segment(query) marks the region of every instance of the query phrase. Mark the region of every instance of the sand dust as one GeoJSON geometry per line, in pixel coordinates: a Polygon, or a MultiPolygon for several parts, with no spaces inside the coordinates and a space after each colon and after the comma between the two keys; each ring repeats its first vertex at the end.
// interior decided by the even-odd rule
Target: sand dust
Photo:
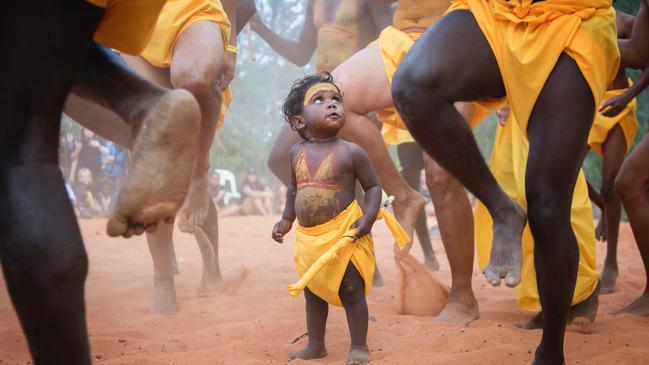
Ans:
{"type": "MultiPolygon", "coordinates": [[[[298,279],[293,267],[292,244],[277,244],[270,239],[270,232],[278,217],[229,217],[220,220],[221,245],[220,250],[224,282],[234,277],[233,288],[214,295],[200,296],[196,294],[202,270],[200,254],[193,236],[176,232],[175,239],[181,274],[176,277],[179,311],[176,316],[159,316],[147,314],[152,288],[152,266],[144,237],[128,239],[106,237],[104,220],[85,220],[80,223],[90,261],[90,271],[86,285],[87,315],[93,357],[96,364],[285,364],[287,353],[305,346],[304,296],[293,299],[287,293],[286,286],[298,279]]],[[[517,329],[514,324],[528,319],[532,315],[516,310],[512,289],[491,287],[477,270],[474,275],[474,286],[482,317],[468,326],[432,323],[432,317],[400,315],[396,296],[399,278],[392,254],[392,240],[384,225],[375,225],[374,234],[377,254],[385,285],[374,290],[368,298],[371,319],[368,340],[375,364],[530,364],[541,332],[517,329]]],[[[613,316],[608,313],[628,304],[640,294],[645,285],[642,264],[628,225],[623,223],[620,231],[619,258],[620,275],[615,293],[602,297],[598,317],[588,336],[571,330],[566,334],[566,354],[568,364],[647,364],[649,357],[649,317],[613,316]]],[[[27,364],[30,360],[25,341],[12,308],[3,281],[0,277],[0,364],[27,364]]],[[[350,342],[343,309],[331,308],[327,332],[328,358],[308,362],[296,361],[291,364],[344,364],[350,342]]],[[[433,243],[442,268],[435,276],[446,286],[450,286],[450,273],[441,242],[437,239],[433,243]]],[[[598,243],[598,262],[602,262],[605,245],[598,243]]],[[[416,244],[412,252],[420,260],[423,256],[416,244]]],[[[291,234],[285,242],[293,242],[291,234]]]]}

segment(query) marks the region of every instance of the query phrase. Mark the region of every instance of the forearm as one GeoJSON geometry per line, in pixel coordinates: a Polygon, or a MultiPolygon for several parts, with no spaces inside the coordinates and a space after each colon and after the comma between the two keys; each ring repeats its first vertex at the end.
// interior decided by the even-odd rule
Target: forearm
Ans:
{"type": "Polygon", "coordinates": [[[649,86],[649,67],[643,70],[640,75],[636,81],[626,92],[629,98],[630,99],[634,98],[649,86]]]}
{"type": "Polygon", "coordinates": [[[299,42],[286,39],[278,35],[271,29],[262,23],[256,31],[276,52],[289,61],[298,66],[303,66],[307,64],[313,53],[312,49],[310,53],[302,47],[299,42]]]}
{"type": "Polygon", "coordinates": [[[382,196],[382,190],[379,185],[375,185],[365,189],[365,204],[364,215],[365,215],[375,220],[378,214],[380,207],[381,200],[382,196]]]}
{"type": "Polygon", "coordinates": [[[289,186],[287,190],[286,200],[284,210],[281,218],[292,222],[296,219],[295,209],[295,202],[296,190],[297,190],[295,186],[289,186]]]}

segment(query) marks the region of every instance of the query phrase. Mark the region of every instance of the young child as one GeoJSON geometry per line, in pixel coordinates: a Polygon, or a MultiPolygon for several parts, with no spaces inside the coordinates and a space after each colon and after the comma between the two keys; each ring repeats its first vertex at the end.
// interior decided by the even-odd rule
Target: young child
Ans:
{"type": "Polygon", "coordinates": [[[375,220],[383,216],[400,245],[405,245],[409,238],[390,214],[379,209],[382,193],[377,177],[365,152],[356,145],[339,139],[337,135],[345,121],[341,93],[329,72],[305,77],[294,84],[283,106],[284,117],[304,140],[292,147],[290,155],[291,177],[283,217],[273,228],[272,239],[281,243],[285,234],[289,232],[297,215],[298,223],[294,252],[297,271],[303,277],[298,283],[288,287],[294,297],[304,287],[306,302],[308,344],[305,348],[289,354],[289,360],[322,358],[327,355],[324,336],[329,303],[344,307],[351,337],[351,345],[346,364],[366,364],[372,359],[366,341],[368,326],[368,310],[365,296],[370,291],[375,265],[372,240],[368,234],[375,220]],[[357,179],[365,191],[365,211],[361,210],[354,198],[357,179]]]}

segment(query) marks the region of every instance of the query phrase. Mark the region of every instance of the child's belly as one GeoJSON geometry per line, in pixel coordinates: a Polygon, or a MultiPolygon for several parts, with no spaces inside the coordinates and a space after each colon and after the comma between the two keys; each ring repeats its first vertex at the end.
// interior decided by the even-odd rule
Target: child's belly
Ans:
{"type": "Polygon", "coordinates": [[[338,215],[341,211],[341,205],[336,196],[336,191],[315,187],[305,187],[298,190],[295,202],[296,215],[299,222],[302,226],[310,227],[325,223],[338,215]]]}

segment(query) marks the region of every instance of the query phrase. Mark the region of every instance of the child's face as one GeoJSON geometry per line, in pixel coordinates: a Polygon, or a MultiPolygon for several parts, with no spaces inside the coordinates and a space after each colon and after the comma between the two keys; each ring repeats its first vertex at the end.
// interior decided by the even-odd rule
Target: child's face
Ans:
{"type": "Polygon", "coordinates": [[[305,100],[302,115],[298,117],[294,117],[292,121],[296,129],[303,129],[304,133],[307,137],[327,138],[335,136],[343,126],[345,121],[345,116],[341,97],[337,91],[329,90],[322,90],[316,92],[309,100],[305,100]]]}
{"type": "Polygon", "coordinates": [[[80,171],[78,175],[78,181],[82,184],[86,185],[90,185],[92,182],[92,177],[90,173],[86,171],[80,171]]]}

